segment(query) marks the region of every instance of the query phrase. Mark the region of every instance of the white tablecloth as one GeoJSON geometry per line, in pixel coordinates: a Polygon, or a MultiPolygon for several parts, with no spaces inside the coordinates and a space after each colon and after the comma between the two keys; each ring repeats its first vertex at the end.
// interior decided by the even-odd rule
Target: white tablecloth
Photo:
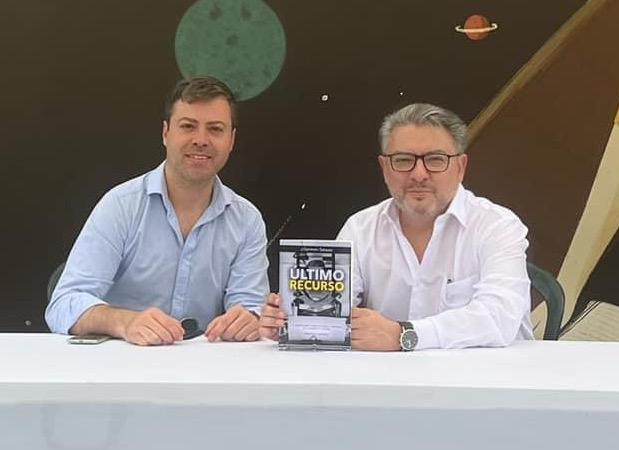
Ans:
{"type": "Polygon", "coordinates": [[[173,449],[177,448],[266,449],[282,446],[297,449],[380,449],[390,447],[425,449],[520,449],[619,448],[613,433],[619,424],[619,343],[563,342],[521,342],[507,348],[427,351],[407,353],[325,352],[280,352],[272,342],[242,343],[208,343],[203,337],[166,347],[138,347],[116,340],[94,346],[66,344],[66,336],[43,334],[0,334],[0,449],[173,449]]]}

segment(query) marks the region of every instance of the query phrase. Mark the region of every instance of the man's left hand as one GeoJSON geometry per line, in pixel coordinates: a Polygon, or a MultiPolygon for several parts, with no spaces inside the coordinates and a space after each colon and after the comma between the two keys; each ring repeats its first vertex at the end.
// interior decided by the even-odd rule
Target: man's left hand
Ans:
{"type": "Polygon", "coordinates": [[[352,346],[354,350],[375,351],[400,351],[400,340],[401,326],[396,322],[386,318],[376,311],[365,308],[353,308],[352,315],[352,346]]]}
{"type": "Polygon", "coordinates": [[[217,317],[210,322],[206,328],[205,335],[210,342],[219,339],[226,341],[255,341],[259,339],[259,322],[256,316],[240,305],[235,305],[222,315],[217,317]]]}

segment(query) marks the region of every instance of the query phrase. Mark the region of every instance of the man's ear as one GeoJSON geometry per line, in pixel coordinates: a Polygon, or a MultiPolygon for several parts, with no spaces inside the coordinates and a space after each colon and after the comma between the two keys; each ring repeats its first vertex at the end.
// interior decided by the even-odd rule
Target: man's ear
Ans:
{"type": "Polygon", "coordinates": [[[384,165],[387,159],[387,158],[382,157],[382,155],[380,154],[377,156],[378,162],[382,170],[385,170],[385,165],[384,165]]]}
{"type": "Polygon", "coordinates": [[[461,155],[461,156],[457,158],[458,160],[459,176],[460,182],[462,182],[466,171],[468,160],[468,154],[465,153],[461,155]]]}
{"type": "Polygon", "coordinates": [[[234,148],[236,135],[236,128],[233,128],[231,134],[231,146],[230,150],[231,152],[234,148]]]}
{"type": "Polygon", "coordinates": [[[166,120],[163,120],[162,125],[162,141],[164,146],[167,146],[167,135],[169,128],[169,126],[166,120]]]}

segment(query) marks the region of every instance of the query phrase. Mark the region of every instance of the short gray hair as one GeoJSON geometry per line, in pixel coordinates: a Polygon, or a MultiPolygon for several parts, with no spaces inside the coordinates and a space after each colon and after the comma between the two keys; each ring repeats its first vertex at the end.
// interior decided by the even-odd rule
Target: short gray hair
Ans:
{"type": "Polygon", "coordinates": [[[444,129],[450,134],[454,141],[457,151],[461,154],[465,152],[468,143],[467,134],[467,126],[457,115],[446,109],[434,105],[422,103],[417,103],[409,105],[386,116],[379,130],[379,142],[383,153],[385,151],[392,133],[395,128],[408,125],[427,126],[439,127],[444,129]]]}

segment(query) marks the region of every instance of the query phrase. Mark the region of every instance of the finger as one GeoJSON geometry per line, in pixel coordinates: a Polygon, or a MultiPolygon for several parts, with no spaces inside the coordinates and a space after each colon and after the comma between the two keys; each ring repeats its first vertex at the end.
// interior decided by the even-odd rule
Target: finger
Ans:
{"type": "Polygon", "coordinates": [[[160,341],[159,344],[165,343],[166,344],[172,344],[175,340],[174,334],[170,331],[163,325],[154,317],[146,323],[142,324],[158,337],[160,341]]]}
{"type": "Polygon", "coordinates": [[[210,342],[214,341],[221,337],[221,334],[224,328],[222,323],[223,321],[223,316],[219,316],[212,320],[207,327],[206,332],[205,330],[205,335],[210,342]]]}
{"type": "Polygon", "coordinates": [[[283,326],[285,322],[283,319],[274,317],[265,316],[261,316],[261,318],[259,322],[260,326],[268,327],[273,328],[278,328],[283,326]]]}
{"type": "Polygon", "coordinates": [[[208,334],[215,325],[216,327],[217,322],[220,320],[220,316],[217,316],[207,324],[207,326],[205,330],[205,334],[208,334]]]}
{"type": "Polygon", "coordinates": [[[248,336],[244,340],[249,342],[258,340],[260,338],[260,334],[258,330],[255,330],[248,334],[248,336]]]}
{"type": "Polygon", "coordinates": [[[282,309],[281,304],[281,297],[277,294],[271,294],[272,296],[272,301],[271,306],[277,309],[277,314],[275,315],[279,318],[284,319],[288,318],[286,312],[282,309]]]}
{"type": "Polygon", "coordinates": [[[247,311],[242,305],[236,305],[231,308],[223,315],[221,317],[221,328],[220,336],[222,339],[229,340],[233,337],[234,333],[240,329],[244,324],[243,320],[257,320],[255,316],[247,311]],[[242,322],[237,323],[238,319],[242,322]]]}
{"type": "Polygon", "coordinates": [[[166,314],[160,310],[156,310],[152,315],[153,319],[156,320],[159,325],[164,328],[171,337],[170,343],[177,341],[182,340],[183,336],[185,332],[180,321],[166,314]]]}
{"type": "Polygon", "coordinates": [[[163,344],[173,344],[176,340],[182,340],[184,332],[181,325],[180,330],[176,327],[176,319],[166,315],[163,313],[158,314],[154,314],[147,317],[143,324],[143,325],[147,327],[153,332],[159,336],[163,344]]]}
{"type": "Polygon", "coordinates": [[[351,330],[359,330],[367,328],[368,324],[368,323],[367,319],[363,318],[353,318],[353,320],[351,320],[351,330]]]}
{"type": "Polygon", "coordinates": [[[254,320],[245,324],[233,337],[234,340],[239,342],[247,340],[247,337],[252,333],[256,332],[258,327],[254,320]]]}
{"type": "Polygon", "coordinates": [[[272,340],[277,340],[278,338],[279,333],[279,329],[277,328],[260,327],[258,331],[261,337],[272,340]]]}
{"type": "Polygon", "coordinates": [[[158,345],[166,344],[167,345],[174,343],[175,340],[173,335],[157,321],[153,319],[153,320],[143,325],[156,336],[156,340],[151,343],[158,345]]]}
{"type": "Polygon", "coordinates": [[[353,307],[351,316],[353,319],[356,318],[364,317],[368,312],[369,311],[363,308],[353,307]]]}
{"type": "Polygon", "coordinates": [[[236,305],[222,315],[213,320],[209,325],[205,333],[209,341],[214,341],[219,338],[224,339],[224,334],[228,328],[231,322],[233,322],[239,314],[240,314],[245,310],[242,307],[238,308],[241,305],[236,305]]]}
{"type": "Polygon", "coordinates": [[[351,329],[351,340],[357,340],[357,341],[361,340],[365,340],[368,338],[368,334],[366,329],[360,328],[356,328],[358,329],[351,329]]]}
{"type": "Polygon", "coordinates": [[[151,329],[146,326],[141,326],[138,331],[138,334],[142,337],[140,345],[161,345],[161,340],[158,335],[151,330],[151,329]]]}
{"type": "Polygon", "coordinates": [[[143,337],[141,332],[137,331],[133,331],[133,332],[127,334],[125,340],[131,344],[140,346],[144,346],[148,345],[147,340],[143,337]]]}
{"type": "Polygon", "coordinates": [[[261,318],[264,317],[269,317],[273,318],[286,319],[287,316],[285,312],[280,310],[280,309],[269,306],[264,306],[261,312],[261,318]]]}
{"type": "Polygon", "coordinates": [[[353,350],[364,350],[365,348],[363,341],[359,340],[355,340],[357,341],[352,341],[351,345],[353,350]]]}
{"type": "Polygon", "coordinates": [[[229,324],[227,328],[223,332],[221,337],[225,340],[235,340],[238,333],[248,324],[256,322],[255,317],[247,312],[239,316],[233,321],[229,324]]]}
{"type": "Polygon", "coordinates": [[[149,328],[160,336],[163,342],[170,344],[177,340],[181,340],[184,333],[184,331],[179,321],[157,308],[150,308],[143,312],[143,316],[141,322],[143,324],[150,324],[149,328]]]}
{"type": "Polygon", "coordinates": [[[158,345],[161,343],[161,339],[157,333],[152,329],[153,325],[158,327],[157,323],[149,313],[140,313],[129,325],[126,333],[127,335],[127,340],[138,345],[158,345]]]}
{"type": "Polygon", "coordinates": [[[279,295],[274,293],[270,293],[267,298],[266,303],[268,305],[273,307],[278,308],[280,304],[280,299],[279,295]]]}
{"type": "Polygon", "coordinates": [[[264,304],[261,310],[261,311],[260,315],[263,316],[276,317],[280,311],[277,307],[273,307],[273,306],[264,304]]]}
{"type": "Polygon", "coordinates": [[[247,312],[247,310],[244,306],[240,304],[236,304],[228,309],[225,314],[226,315],[231,317],[232,319],[230,320],[234,320],[239,316],[245,312],[247,312]]]}

